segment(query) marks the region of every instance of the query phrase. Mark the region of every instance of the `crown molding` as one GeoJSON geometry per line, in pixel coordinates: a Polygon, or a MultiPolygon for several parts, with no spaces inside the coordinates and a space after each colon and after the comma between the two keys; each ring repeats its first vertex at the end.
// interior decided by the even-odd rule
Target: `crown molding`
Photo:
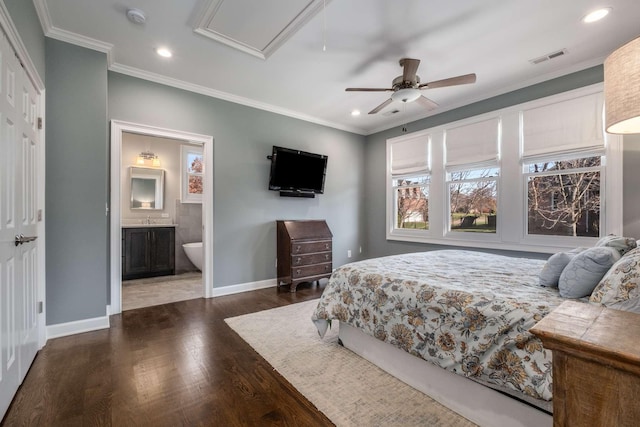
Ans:
{"type": "Polygon", "coordinates": [[[41,24],[45,36],[72,44],[107,54],[107,63],[110,67],[115,61],[113,51],[114,47],[113,44],[108,43],[59,28],[53,25],[46,0],[33,0],[35,8],[41,24]]]}
{"type": "Polygon", "coordinates": [[[38,72],[18,32],[3,1],[0,1],[0,25],[4,30],[10,44],[15,51],[29,78],[32,82],[40,94],[45,88],[44,82],[38,72]]]}
{"type": "Polygon", "coordinates": [[[188,91],[235,103],[293,118],[357,134],[364,135],[365,131],[359,128],[351,127],[323,120],[297,112],[247,98],[231,94],[203,86],[187,82],[125,65],[115,63],[108,68],[111,71],[169,86],[188,91]]]}

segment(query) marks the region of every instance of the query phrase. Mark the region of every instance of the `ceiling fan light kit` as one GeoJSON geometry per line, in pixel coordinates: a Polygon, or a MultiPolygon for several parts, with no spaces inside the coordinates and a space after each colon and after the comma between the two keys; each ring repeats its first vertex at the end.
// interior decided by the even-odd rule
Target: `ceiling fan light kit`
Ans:
{"type": "Polygon", "coordinates": [[[437,107],[437,103],[421,94],[421,90],[431,89],[464,84],[475,83],[476,79],[476,74],[468,74],[426,83],[420,85],[420,78],[416,73],[421,60],[409,58],[402,58],[399,62],[400,66],[403,67],[403,75],[395,78],[392,82],[392,88],[347,88],[346,91],[385,92],[393,92],[390,98],[369,112],[369,114],[375,114],[394,101],[398,102],[408,103],[416,101],[426,109],[431,110],[437,107]]]}

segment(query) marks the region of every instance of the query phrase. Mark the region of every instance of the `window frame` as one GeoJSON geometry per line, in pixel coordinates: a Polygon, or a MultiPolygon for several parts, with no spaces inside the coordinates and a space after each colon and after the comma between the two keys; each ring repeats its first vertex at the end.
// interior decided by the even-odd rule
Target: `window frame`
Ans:
{"type": "Polygon", "coordinates": [[[607,170],[606,166],[607,160],[606,151],[598,150],[593,151],[587,151],[570,155],[562,154],[542,156],[532,160],[522,162],[522,185],[524,197],[524,203],[523,210],[525,216],[523,224],[524,242],[528,242],[532,244],[543,244],[545,243],[557,245],[567,244],[568,241],[573,242],[572,247],[585,246],[591,246],[602,236],[608,234],[601,231],[599,237],[528,234],[528,178],[534,176],[542,176],[557,175],[557,173],[541,173],[537,174],[526,171],[527,165],[538,162],[569,160],[588,157],[601,157],[601,162],[600,166],[592,167],[585,167],[568,170],[562,174],[588,172],[600,172],[600,193],[601,197],[600,218],[600,226],[606,229],[607,219],[606,201],[608,196],[608,189],[606,184],[607,178],[607,170]]]}
{"type": "MultiPolygon", "coordinates": [[[[550,236],[527,235],[527,197],[522,150],[523,137],[521,120],[521,111],[603,92],[603,83],[592,85],[460,120],[387,140],[386,196],[386,239],[390,241],[400,241],[468,247],[547,253],[571,249],[577,246],[591,246],[598,240],[594,237],[550,236]],[[496,225],[496,233],[466,233],[449,231],[450,211],[449,191],[444,149],[446,130],[493,118],[501,119],[500,154],[495,166],[500,171],[496,181],[498,211],[500,218],[496,225]],[[395,228],[393,220],[395,212],[393,181],[390,171],[390,144],[417,137],[429,138],[430,145],[429,230],[405,230],[395,228]]],[[[604,133],[604,148],[601,153],[603,157],[601,177],[601,224],[600,236],[611,234],[622,235],[622,136],[604,133]]]]}
{"type": "Polygon", "coordinates": [[[191,145],[183,144],[181,147],[180,172],[181,182],[180,186],[181,190],[181,203],[202,204],[203,198],[203,194],[191,194],[188,190],[189,180],[189,176],[193,175],[196,176],[201,176],[203,181],[203,192],[204,194],[204,168],[207,166],[203,164],[203,173],[190,173],[189,170],[190,165],[187,164],[190,154],[196,154],[202,157],[204,162],[204,152],[202,146],[191,145]]]}
{"type": "Polygon", "coordinates": [[[450,185],[457,182],[466,183],[470,182],[491,181],[495,181],[496,193],[496,214],[499,213],[500,199],[500,180],[501,176],[499,162],[489,162],[483,165],[475,164],[471,164],[466,167],[462,165],[447,169],[445,167],[445,186],[446,202],[444,205],[446,211],[445,216],[446,219],[444,237],[456,240],[489,241],[499,241],[500,227],[496,224],[496,231],[493,233],[477,233],[461,231],[455,231],[451,230],[451,196],[450,185]],[[451,178],[452,173],[470,170],[479,170],[481,169],[498,169],[498,174],[494,176],[457,180],[453,181],[451,178]]]}

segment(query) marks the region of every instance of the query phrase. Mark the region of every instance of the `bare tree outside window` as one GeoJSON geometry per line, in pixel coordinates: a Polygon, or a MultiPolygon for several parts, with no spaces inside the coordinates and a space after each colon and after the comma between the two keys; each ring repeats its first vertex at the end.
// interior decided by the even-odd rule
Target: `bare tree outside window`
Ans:
{"type": "Polygon", "coordinates": [[[599,236],[600,228],[601,196],[601,157],[596,156],[569,160],[534,163],[529,165],[528,188],[528,233],[542,235],[577,236],[586,236],[595,237],[599,236]]]}
{"type": "Polygon", "coordinates": [[[498,173],[498,168],[487,168],[485,169],[456,171],[450,173],[449,186],[450,214],[451,218],[450,225],[451,231],[458,232],[479,232],[496,233],[497,203],[497,186],[496,177],[498,173]]]}

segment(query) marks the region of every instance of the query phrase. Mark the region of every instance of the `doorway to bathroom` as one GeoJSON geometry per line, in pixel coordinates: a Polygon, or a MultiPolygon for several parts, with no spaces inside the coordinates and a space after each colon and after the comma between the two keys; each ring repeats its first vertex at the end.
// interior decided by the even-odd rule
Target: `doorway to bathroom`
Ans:
{"type": "Polygon", "coordinates": [[[212,296],[212,244],[213,236],[211,211],[213,188],[212,164],[213,160],[213,138],[208,136],[118,121],[111,121],[111,264],[111,315],[126,310],[195,298],[212,296]]]}

